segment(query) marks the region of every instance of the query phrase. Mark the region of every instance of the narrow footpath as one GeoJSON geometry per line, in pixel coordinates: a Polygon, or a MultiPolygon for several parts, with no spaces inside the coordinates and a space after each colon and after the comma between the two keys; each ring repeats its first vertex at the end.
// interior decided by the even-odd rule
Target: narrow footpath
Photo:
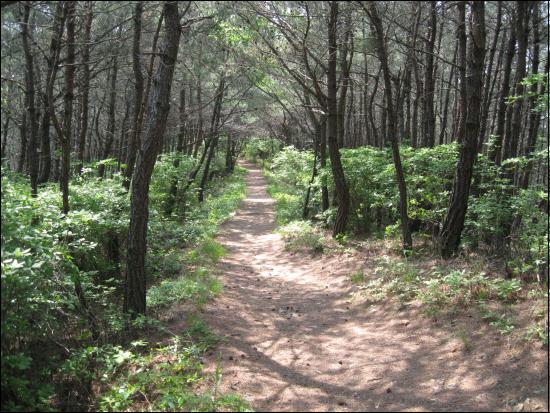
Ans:
{"type": "Polygon", "coordinates": [[[218,352],[222,354],[222,391],[241,394],[256,411],[389,411],[474,411],[511,410],[521,402],[527,403],[525,410],[547,410],[547,373],[544,369],[543,355],[517,354],[506,348],[505,340],[486,326],[480,325],[478,334],[472,338],[473,351],[465,352],[451,324],[433,322],[425,317],[414,303],[402,309],[381,305],[362,305],[350,300],[350,294],[355,288],[348,277],[360,266],[369,272],[369,254],[338,253],[314,254],[287,252],[281,237],[275,233],[274,202],[266,192],[266,182],[257,166],[244,162],[246,169],[247,196],[234,217],[222,227],[217,240],[227,248],[227,255],[217,265],[224,288],[222,295],[206,306],[202,317],[223,340],[205,359],[207,371],[214,372],[218,352]]]}

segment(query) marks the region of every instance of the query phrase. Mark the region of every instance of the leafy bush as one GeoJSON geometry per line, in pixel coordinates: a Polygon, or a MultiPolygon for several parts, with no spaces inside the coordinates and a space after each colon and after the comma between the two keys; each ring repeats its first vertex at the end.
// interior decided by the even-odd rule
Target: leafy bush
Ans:
{"type": "Polygon", "coordinates": [[[256,162],[259,160],[265,160],[271,158],[274,154],[278,152],[281,146],[281,141],[275,138],[271,139],[259,138],[251,138],[247,140],[244,149],[244,155],[247,160],[252,162],[256,162]]]}
{"type": "MultiPolygon", "coordinates": [[[[514,274],[544,273],[547,265],[547,241],[546,212],[536,205],[542,205],[548,195],[542,187],[535,185],[519,192],[502,170],[480,154],[475,165],[474,176],[462,238],[464,244],[470,247],[489,246],[489,252],[507,253],[510,257],[509,267],[514,274]],[[512,222],[519,223],[512,229],[512,222]]],[[[369,147],[341,150],[342,162],[350,190],[351,205],[348,230],[358,233],[378,233],[390,238],[399,236],[399,194],[395,179],[395,171],[390,150],[369,147]]],[[[458,144],[448,144],[429,148],[401,147],[401,155],[408,189],[409,213],[411,229],[435,238],[444,221],[452,188],[458,153],[458,144]]],[[[292,147],[285,147],[275,155],[266,171],[269,183],[268,192],[276,201],[276,215],[279,225],[302,219],[303,205],[310,182],[314,157],[312,151],[300,151],[292,147]]],[[[325,169],[321,169],[312,184],[309,206],[313,216],[331,226],[336,208],[321,212],[320,189],[322,184],[326,183],[332,198],[334,184],[329,164],[325,169]]],[[[504,168],[526,165],[527,159],[519,157],[503,162],[504,168]]],[[[542,151],[534,155],[535,160],[544,158],[548,151],[542,151]]]]}
{"type": "MultiPolygon", "coordinates": [[[[129,221],[129,196],[123,188],[120,174],[108,174],[105,179],[98,179],[96,170],[86,167],[82,175],[71,178],[70,187],[71,210],[65,217],[61,212],[61,195],[57,185],[49,184],[42,186],[36,199],[31,197],[29,180],[18,174],[2,169],[1,201],[2,226],[1,243],[2,275],[1,281],[2,375],[2,405],[9,410],[49,409],[48,399],[55,390],[51,378],[62,376],[74,385],[89,385],[90,377],[78,377],[77,372],[83,373],[86,363],[93,363],[87,371],[96,372],[100,355],[112,351],[100,343],[120,341],[124,334],[125,319],[121,313],[125,243],[129,221]],[[52,356],[58,352],[58,345],[62,345],[72,355],[64,371],[58,370],[62,361],[52,356]],[[84,354],[82,348],[92,348],[91,352],[84,354]]],[[[192,162],[188,157],[181,156],[179,167],[174,167],[175,155],[163,155],[153,175],[150,194],[151,201],[146,268],[148,279],[154,282],[148,293],[151,307],[158,310],[169,303],[184,299],[195,301],[199,305],[221,290],[221,285],[209,272],[202,259],[212,262],[223,256],[223,247],[211,240],[220,223],[229,218],[244,196],[244,169],[237,167],[233,176],[209,182],[204,203],[200,206],[193,195],[186,203],[186,223],[181,226],[179,209],[170,217],[165,216],[164,207],[173,178],[186,176],[192,162]],[[180,249],[198,244],[199,262],[180,278],[185,263],[180,249]]],[[[91,393],[84,388],[79,394],[87,398],[91,393]]],[[[63,403],[63,395],[58,393],[56,399],[63,403]]],[[[218,168],[220,163],[218,158],[212,169],[218,168]]]]}
{"type": "Polygon", "coordinates": [[[303,249],[321,252],[324,247],[324,240],[321,232],[307,221],[294,221],[282,227],[278,231],[283,237],[287,249],[292,250],[298,250],[303,249]]]}

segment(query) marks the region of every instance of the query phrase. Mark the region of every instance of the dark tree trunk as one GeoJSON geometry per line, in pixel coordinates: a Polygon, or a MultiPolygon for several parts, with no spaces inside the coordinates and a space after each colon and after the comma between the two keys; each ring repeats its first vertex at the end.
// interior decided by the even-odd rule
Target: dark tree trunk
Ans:
{"type": "Polygon", "coordinates": [[[219,139],[219,127],[222,103],[225,87],[225,75],[223,74],[220,80],[216,96],[216,100],[213,113],[210,130],[210,146],[208,149],[208,154],[204,168],[203,174],[199,185],[198,198],[199,203],[204,201],[204,192],[209,174],[210,167],[219,139]]]}
{"type": "Polygon", "coordinates": [[[485,140],[485,135],[487,128],[489,110],[491,99],[490,91],[492,72],[493,64],[500,32],[502,16],[502,1],[498,1],[498,5],[496,21],[497,22],[492,45],[490,50],[489,63],[486,76],[484,78],[484,87],[482,111],[480,124],[481,124],[479,137],[478,138],[478,152],[481,152],[482,146],[485,140]]]}
{"type": "MultiPolygon", "coordinates": [[[[515,96],[523,96],[525,87],[522,81],[526,75],[526,63],[527,49],[529,34],[529,26],[528,24],[530,15],[529,2],[521,1],[517,1],[517,11],[516,30],[518,42],[518,51],[516,67],[515,82],[515,96]]],[[[524,99],[518,99],[513,104],[510,134],[506,134],[506,139],[502,159],[503,160],[517,156],[522,128],[522,112],[524,99]]]]}
{"type": "MultiPolygon", "coordinates": [[[[451,85],[453,80],[454,74],[455,66],[453,65],[450,70],[449,78],[448,81],[443,110],[443,117],[441,123],[441,128],[439,138],[439,145],[443,144],[447,141],[445,139],[446,133],[447,124],[448,116],[448,111],[450,96],[451,85]]],[[[458,50],[458,42],[454,53],[453,63],[456,63],[457,56],[458,50]]]]}
{"type": "Polygon", "coordinates": [[[392,149],[392,153],[394,164],[396,171],[396,179],[399,187],[401,223],[402,227],[403,245],[404,250],[410,250],[412,247],[412,241],[407,210],[407,193],[405,179],[400,157],[399,148],[396,135],[396,119],[395,112],[393,107],[391,77],[388,61],[381,19],[379,18],[375,2],[369,1],[366,9],[375,31],[376,35],[375,43],[383,72],[387,101],[386,101],[389,120],[389,136],[392,149]]]}
{"type": "MultiPolygon", "coordinates": [[[[533,83],[530,90],[529,105],[530,110],[529,115],[529,127],[527,135],[527,143],[524,152],[524,154],[529,160],[520,178],[519,185],[520,189],[527,189],[529,185],[529,180],[533,165],[532,156],[536,147],[537,138],[542,112],[536,108],[537,104],[537,96],[543,96],[547,92],[545,83],[540,84],[540,90],[537,83],[533,83]]],[[[540,43],[541,41],[539,27],[539,2],[535,2],[534,6],[533,23],[533,41],[532,64],[532,74],[537,76],[540,60],[540,43]]],[[[548,77],[549,67],[549,60],[547,59],[544,70],[544,72],[548,77]]]]}
{"type": "Polygon", "coordinates": [[[456,131],[456,139],[459,144],[463,143],[464,138],[467,113],[467,94],[466,73],[466,54],[467,50],[466,27],[466,23],[465,19],[466,13],[466,1],[460,1],[457,3],[458,19],[457,35],[458,39],[458,51],[459,93],[458,116],[456,131]]]}
{"type": "MultiPolygon", "coordinates": [[[[115,122],[116,100],[116,84],[118,69],[118,62],[117,55],[115,52],[113,59],[113,65],[110,79],[109,96],[109,107],[107,129],[107,136],[102,155],[102,160],[107,159],[111,155],[113,143],[115,138],[115,132],[116,126],[115,122]]],[[[105,164],[100,164],[98,168],[98,174],[100,178],[104,178],[105,164]]]]}
{"type": "Polygon", "coordinates": [[[460,156],[457,167],[450,206],[440,236],[440,253],[446,259],[456,252],[459,246],[466,213],[468,205],[468,200],[473,167],[477,153],[477,139],[480,127],[479,122],[480,115],[479,110],[482,98],[482,81],[485,53],[485,35],[484,2],[472,2],[472,10],[471,37],[468,58],[467,101],[466,112],[465,135],[460,147],[460,156]]]}
{"type": "Polygon", "coordinates": [[[328,111],[327,126],[329,153],[331,161],[331,165],[335,183],[335,190],[338,202],[338,207],[333,232],[334,237],[345,232],[349,213],[350,204],[349,191],[341,162],[338,144],[337,79],[336,80],[337,52],[337,47],[336,32],[338,17],[338,2],[334,1],[330,3],[330,18],[328,28],[328,45],[329,55],[327,77],[327,107],[328,111]]]}
{"type": "Polygon", "coordinates": [[[69,210],[69,186],[70,164],[70,157],[72,134],[72,121],[74,94],[75,60],[75,30],[76,2],[71,1],[66,3],[67,11],[67,53],[65,71],[65,81],[64,114],[62,138],[61,140],[62,150],[61,175],[60,184],[63,195],[63,208],[65,215],[69,210]]]}
{"type": "MultiPolygon", "coordinates": [[[[326,157],[327,138],[326,134],[327,130],[327,115],[321,115],[319,130],[319,145],[320,165],[321,169],[326,168],[326,163],[327,155],[326,157]]],[[[321,207],[323,212],[327,210],[330,207],[328,190],[327,186],[324,181],[321,186],[321,207]]]]}
{"type": "Polygon", "coordinates": [[[21,22],[23,47],[25,56],[26,68],[25,77],[26,81],[25,96],[25,104],[30,126],[30,131],[28,145],[28,161],[31,183],[31,193],[33,197],[37,197],[38,173],[37,142],[38,130],[38,118],[35,106],[35,81],[33,57],[29,42],[29,21],[31,6],[29,2],[25,2],[24,7],[23,18],[21,22]]]}
{"type": "Polygon", "coordinates": [[[50,113],[48,100],[46,95],[43,95],[42,98],[44,109],[39,129],[41,152],[40,171],[38,181],[39,184],[45,183],[49,180],[51,169],[51,161],[50,138],[50,113]]]}
{"type": "Polygon", "coordinates": [[[425,79],[424,95],[423,102],[424,106],[423,111],[424,138],[423,142],[423,146],[429,147],[433,147],[435,142],[435,126],[434,103],[435,80],[434,73],[434,51],[436,36],[437,20],[436,5],[436,1],[430,1],[430,23],[428,40],[426,46],[426,56],[425,79]]]}
{"type": "Polygon", "coordinates": [[[151,177],[158,153],[162,145],[170,103],[170,93],[177,56],[181,31],[177,2],[164,2],[163,11],[165,22],[164,36],[160,58],[160,62],[153,81],[152,92],[148,101],[143,144],[139,152],[132,178],[130,220],[128,239],[126,284],[125,286],[124,311],[134,316],[146,313],[146,285],[145,262],[147,235],[149,188],[151,177]]]}
{"type": "Polygon", "coordinates": [[[133,70],[135,82],[134,109],[132,125],[132,130],[128,145],[126,160],[127,167],[125,173],[124,186],[128,189],[130,185],[131,179],[133,172],[137,153],[137,149],[140,144],[140,129],[139,120],[141,108],[141,104],[143,99],[144,81],[141,60],[141,53],[140,49],[141,39],[141,32],[143,8],[143,3],[139,0],[135,6],[133,17],[134,22],[133,45],[132,61],[133,63],[133,70]]]}
{"type": "Polygon", "coordinates": [[[503,136],[504,138],[506,111],[507,113],[507,106],[506,102],[509,95],[511,70],[515,52],[516,34],[515,26],[512,24],[510,36],[508,41],[506,57],[505,63],[503,69],[503,74],[500,93],[499,93],[496,125],[495,138],[494,144],[489,148],[488,155],[489,159],[499,165],[501,161],[503,136]]]}
{"type": "Polygon", "coordinates": [[[351,29],[351,16],[346,16],[346,29],[340,52],[340,68],[341,74],[340,95],[337,102],[337,121],[338,145],[340,149],[345,146],[345,115],[347,98],[350,76],[350,71],[353,58],[353,41],[351,29]],[[349,62],[347,57],[349,53],[350,57],[349,62]]]}
{"type": "Polygon", "coordinates": [[[6,150],[7,142],[8,130],[11,117],[7,115],[5,115],[5,119],[4,123],[2,127],[2,134],[1,153],[1,157],[3,163],[5,156],[6,158],[6,150]]]}
{"type": "MultiPolygon", "coordinates": [[[[173,164],[176,169],[179,167],[180,162],[179,157],[183,152],[183,144],[185,132],[186,114],[186,108],[185,85],[180,90],[179,120],[179,127],[177,145],[176,150],[177,154],[173,164]]],[[[171,183],[169,192],[165,207],[165,216],[171,216],[176,200],[178,189],[179,177],[175,176],[171,183]]]]}
{"type": "Polygon", "coordinates": [[[84,26],[84,30],[82,54],[82,72],[81,85],[80,122],[79,128],[80,127],[78,143],[78,160],[77,173],[81,174],[84,161],[84,154],[88,129],[89,101],[90,77],[90,67],[89,63],[90,57],[91,28],[93,17],[93,5],[92,1],[85,1],[86,16],[84,26]]]}
{"type": "Polygon", "coordinates": [[[17,167],[17,172],[23,173],[25,165],[26,158],[27,152],[27,142],[28,138],[27,133],[28,135],[27,124],[27,109],[22,113],[21,122],[19,126],[20,138],[20,147],[21,153],[20,151],[17,167]]]}

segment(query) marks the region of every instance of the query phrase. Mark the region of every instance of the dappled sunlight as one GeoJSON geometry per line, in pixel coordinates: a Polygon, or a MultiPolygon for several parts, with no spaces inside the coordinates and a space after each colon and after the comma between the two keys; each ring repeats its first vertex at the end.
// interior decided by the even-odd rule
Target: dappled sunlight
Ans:
{"type": "MultiPolygon", "coordinates": [[[[518,396],[525,387],[539,389],[547,376],[530,363],[532,356],[527,354],[518,355],[515,363],[504,348],[491,346],[483,347],[483,341],[495,335],[485,326],[481,327],[481,334],[472,338],[476,351],[468,353],[463,352],[451,326],[440,325],[422,316],[418,307],[413,306],[396,313],[395,309],[379,305],[366,306],[351,299],[353,288],[348,276],[360,265],[366,265],[355,258],[334,254],[317,255],[286,252],[281,236],[273,232],[276,228],[270,202],[265,202],[265,186],[258,167],[249,165],[247,198],[233,220],[225,224],[218,240],[228,248],[228,254],[218,265],[225,286],[223,296],[207,306],[204,316],[217,333],[228,338],[222,346],[224,379],[222,386],[238,391],[258,410],[428,410],[435,411],[454,410],[487,411],[503,405],[502,397],[518,396]],[[255,203],[249,201],[256,198],[263,201],[255,203]]],[[[216,357],[213,351],[210,362],[216,357]]]]}

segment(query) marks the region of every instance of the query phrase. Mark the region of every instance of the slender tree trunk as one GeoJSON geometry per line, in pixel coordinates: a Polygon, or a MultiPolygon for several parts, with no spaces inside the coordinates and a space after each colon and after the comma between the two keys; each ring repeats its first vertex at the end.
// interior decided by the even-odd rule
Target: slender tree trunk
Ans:
{"type": "Polygon", "coordinates": [[[328,27],[328,45],[329,55],[327,77],[328,92],[327,97],[327,105],[328,113],[327,122],[328,142],[331,165],[335,183],[335,190],[338,201],[338,207],[333,232],[333,237],[345,232],[349,213],[350,204],[349,191],[341,162],[338,144],[338,120],[337,97],[337,81],[336,77],[337,65],[337,45],[336,32],[338,17],[338,2],[332,1],[330,4],[330,17],[328,27]]]}
{"type": "MultiPolygon", "coordinates": [[[[326,157],[327,138],[326,134],[327,130],[327,116],[322,114],[319,123],[319,141],[320,145],[319,149],[320,161],[320,168],[325,170],[327,155],[326,157]]],[[[321,187],[321,208],[323,212],[327,210],[330,206],[329,199],[328,189],[325,181],[323,180],[321,187]]]]}
{"type": "Polygon", "coordinates": [[[211,143],[208,149],[208,154],[200,184],[199,183],[198,200],[199,202],[203,202],[204,198],[204,192],[208,179],[210,166],[219,140],[219,127],[222,103],[225,87],[225,75],[223,73],[218,87],[210,131],[210,137],[211,143]]]}
{"type": "Polygon", "coordinates": [[[28,116],[30,127],[30,132],[28,144],[28,160],[31,182],[31,193],[33,197],[37,197],[38,173],[37,140],[38,132],[38,118],[35,106],[35,81],[33,57],[29,42],[29,21],[31,6],[29,2],[25,2],[24,7],[23,18],[21,23],[23,47],[25,56],[26,68],[25,77],[26,81],[25,98],[26,109],[28,116]]]}
{"type": "Polygon", "coordinates": [[[435,143],[435,126],[434,103],[435,80],[434,73],[434,51],[436,36],[437,20],[436,5],[436,1],[431,1],[430,6],[431,10],[430,15],[430,19],[429,36],[426,45],[426,57],[424,97],[423,102],[424,106],[423,111],[423,115],[424,135],[423,146],[429,147],[433,147],[435,143]]]}
{"type": "MultiPolygon", "coordinates": [[[[517,1],[517,10],[516,31],[518,39],[518,51],[516,67],[515,82],[515,96],[523,96],[525,87],[522,82],[526,75],[526,67],[527,47],[529,35],[529,23],[530,11],[529,9],[530,3],[523,1],[517,1]]],[[[502,160],[515,157],[518,153],[518,147],[520,142],[520,138],[522,126],[522,112],[524,99],[518,99],[513,104],[510,134],[506,135],[505,145],[502,160]]]]}
{"type": "Polygon", "coordinates": [[[489,148],[488,155],[489,159],[499,165],[501,161],[503,136],[504,138],[506,111],[507,113],[507,106],[506,102],[509,95],[511,70],[515,52],[516,34],[515,26],[512,25],[507,47],[506,58],[503,70],[503,74],[500,93],[498,99],[498,108],[496,124],[495,139],[494,144],[489,148]]]}
{"type": "Polygon", "coordinates": [[[177,57],[181,32],[177,2],[167,0],[162,8],[165,21],[164,35],[159,66],[154,77],[152,92],[148,101],[143,144],[139,152],[132,178],[130,220],[128,239],[126,284],[125,286],[124,311],[134,316],[146,313],[146,285],[145,262],[147,235],[149,188],[151,177],[158,153],[162,145],[170,103],[170,93],[175,65],[177,57]]]}
{"type": "Polygon", "coordinates": [[[466,14],[466,1],[460,1],[457,3],[458,19],[457,35],[458,39],[458,52],[459,92],[458,119],[456,131],[457,136],[456,137],[458,143],[461,144],[464,140],[466,117],[467,119],[467,89],[468,85],[466,83],[466,52],[467,54],[466,22],[465,18],[466,14]]]}
{"type": "Polygon", "coordinates": [[[384,76],[384,80],[387,100],[387,111],[389,119],[389,136],[392,149],[392,153],[394,164],[396,171],[396,179],[399,187],[401,223],[402,227],[403,245],[404,250],[410,250],[412,247],[412,241],[407,210],[407,193],[403,167],[402,167],[398,144],[396,136],[396,119],[395,112],[393,107],[391,77],[384,38],[384,34],[381,20],[378,14],[375,2],[368,1],[366,11],[370,19],[376,35],[375,41],[377,50],[384,76]]]}
{"type": "Polygon", "coordinates": [[[28,131],[27,126],[27,110],[24,110],[21,118],[21,122],[19,126],[20,138],[20,147],[21,153],[20,151],[17,167],[17,172],[23,173],[25,165],[27,150],[28,131]]]}
{"type": "Polygon", "coordinates": [[[137,154],[137,149],[140,144],[140,135],[139,119],[141,108],[141,103],[143,99],[144,81],[141,59],[141,32],[143,8],[143,2],[139,1],[136,3],[133,15],[134,24],[132,60],[134,77],[135,81],[134,85],[134,109],[132,125],[132,129],[128,145],[126,160],[127,167],[125,173],[124,185],[127,190],[129,188],[137,154]]]}
{"type": "MultiPolygon", "coordinates": [[[[455,66],[453,65],[450,70],[449,78],[448,79],[443,110],[443,117],[441,123],[441,128],[439,138],[439,144],[444,144],[446,140],[445,140],[447,124],[448,116],[448,111],[450,96],[451,86],[453,79],[454,74],[455,66]]],[[[458,42],[454,54],[453,63],[456,63],[456,61],[458,50],[458,42]]]]}
{"type": "MultiPolygon", "coordinates": [[[[112,148],[115,138],[115,134],[116,126],[115,122],[116,104],[116,84],[118,69],[118,62],[117,55],[115,52],[113,59],[113,64],[110,78],[109,103],[109,107],[107,129],[107,135],[105,144],[103,149],[102,158],[103,160],[108,158],[111,154],[112,148]]],[[[100,164],[98,168],[98,174],[100,178],[104,178],[105,164],[100,164]]]]}
{"type": "Polygon", "coordinates": [[[349,84],[349,80],[351,65],[353,57],[353,41],[351,35],[351,17],[348,13],[346,17],[346,29],[340,52],[340,67],[341,73],[340,96],[337,101],[338,145],[340,149],[345,146],[345,114],[347,99],[347,95],[349,84]],[[350,55],[349,62],[348,61],[348,54],[350,55]]]}
{"type": "Polygon", "coordinates": [[[484,2],[472,2],[472,10],[471,39],[468,57],[467,100],[466,112],[465,135],[460,147],[460,156],[457,167],[450,206],[440,236],[440,253],[446,259],[456,252],[459,246],[466,213],[468,205],[468,200],[473,167],[477,153],[477,139],[480,127],[479,122],[480,115],[479,110],[482,98],[482,81],[485,53],[485,35],[484,2]]]}
{"type": "Polygon", "coordinates": [[[81,106],[80,127],[78,143],[78,160],[77,173],[81,174],[84,161],[84,154],[88,129],[89,101],[90,77],[90,67],[89,63],[90,57],[91,28],[93,17],[93,5],[92,1],[86,1],[85,3],[86,15],[84,25],[84,31],[82,53],[82,61],[81,96],[81,106]]]}
{"type": "Polygon", "coordinates": [[[7,141],[8,131],[10,120],[10,116],[5,115],[5,119],[4,123],[2,127],[2,134],[1,153],[1,157],[3,163],[5,156],[6,158],[6,151],[7,141]]]}
{"type": "MultiPolygon", "coordinates": [[[[176,157],[173,164],[175,169],[179,168],[180,162],[179,156],[183,154],[183,144],[185,132],[186,114],[186,106],[185,85],[180,90],[179,120],[179,128],[177,140],[176,157]]],[[[171,183],[167,200],[165,206],[165,216],[171,216],[176,201],[178,189],[179,177],[175,176],[171,183]]]]}
{"type": "Polygon", "coordinates": [[[480,125],[481,123],[480,133],[478,140],[478,152],[481,152],[482,146],[485,140],[485,136],[487,128],[489,109],[491,100],[490,89],[491,84],[492,70],[500,32],[502,16],[502,1],[498,1],[498,3],[495,32],[492,45],[490,50],[489,63],[486,76],[484,76],[484,86],[482,111],[480,125]]]}

